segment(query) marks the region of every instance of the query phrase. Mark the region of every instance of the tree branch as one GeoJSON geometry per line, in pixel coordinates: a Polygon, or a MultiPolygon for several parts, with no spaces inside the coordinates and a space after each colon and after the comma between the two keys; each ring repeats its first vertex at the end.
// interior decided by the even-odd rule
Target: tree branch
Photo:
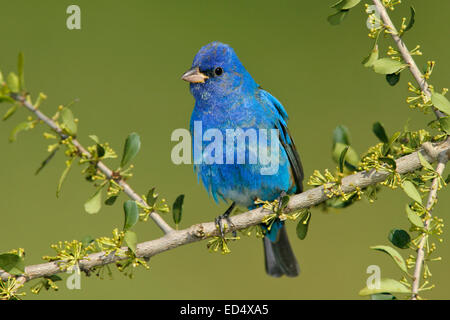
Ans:
{"type": "MultiPolygon", "coordinates": [[[[115,178],[113,175],[113,171],[106,166],[103,162],[99,161],[95,164],[100,172],[101,171],[108,179],[113,180],[122,188],[123,192],[129,196],[133,200],[148,208],[148,204],[121,178],[115,178]]],[[[35,114],[37,118],[41,120],[57,133],[63,139],[67,138],[67,136],[59,126],[57,123],[37,109],[23,96],[19,95],[12,95],[13,99],[19,102],[30,111],[35,114]]],[[[173,228],[169,225],[155,212],[151,212],[149,215],[163,232],[167,234],[173,231],[173,228]]],[[[81,154],[85,156],[89,159],[92,158],[91,154],[84,148],[76,138],[72,138],[72,142],[79,152],[81,154]]]]}
{"type": "MultiPolygon", "coordinates": [[[[195,224],[187,229],[176,231],[171,231],[161,238],[137,244],[136,256],[142,258],[149,258],[162,252],[176,248],[180,246],[219,235],[215,222],[195,224]]],[[[396,172],[403,174],[417,170],[422,167],[418,154],[419,151],[429,163],[436,162],[440,153],[450,156],[450,138],[446,141],[438,144],[426,143],[421,150],[400,158],[396,160],[396,172]]],[[[364,171],[343,178],[341,186],[343,192],[347,193],[370,186],[383,181],[389,176],[389,172],[372,170],[368,172],[364,171]]],[[[287,213],[304,208],[308,208],[330,199],[328,192],[321,186],[291,197],[289,202],[284,211],[287,213]]],[[[230,217],[230,226],[226,229],[227,233],[262,223],[262,221],[270,212],[262,207],[230,217]]],[[[25,267],[24,282],[41,277],[53,275],[62,272],[60,265],[63,261],[57,261],[25,267]]],[[[106,256],[104,251],[88,255],[85,259],[79,261],[80,270],[88,271],[95,267],[113,263],[128,258],[112,254],[106,256]]],[[[12,275],[0,270],[0,278],[5,280],[12,275]]],[[[128,248],[122,247],[125,252],[128,248]]]]}
{"type": "MultiPolygon", "coordinates": [[[[391,20],[385,8],[380,0],[372,0],[377,9],[384,24],[390,32],[393,39],[396,44],[399,51],[402,56],[403,60],[409,65],[409,69],[421,89],[426,95],[430,100],[431,94],[428,84],[425,79],[411,55],[405,44],[400,37],[397,30],[391,20]]],[[[433,106],[433,110],[437,118],[445,117],[446,115],[434,107],[433,106]]]]}

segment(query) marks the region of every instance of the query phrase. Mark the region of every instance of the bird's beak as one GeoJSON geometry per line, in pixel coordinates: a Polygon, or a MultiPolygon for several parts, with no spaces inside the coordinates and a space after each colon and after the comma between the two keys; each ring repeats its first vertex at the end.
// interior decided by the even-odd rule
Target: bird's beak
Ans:
{"type": "Polygon", "coordinates": [[[210,78],[204,74],[201,71],[200,73],[199,67],[196,67],[189,70],[182,75],[181,79],[188,82],[193,83],[204,83],[206,79],[210,78]]]}

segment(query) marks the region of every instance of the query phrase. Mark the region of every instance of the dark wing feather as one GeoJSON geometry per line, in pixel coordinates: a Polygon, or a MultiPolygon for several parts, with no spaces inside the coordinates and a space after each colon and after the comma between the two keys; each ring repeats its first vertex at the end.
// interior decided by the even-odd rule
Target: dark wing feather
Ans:
{"type": "Polygon", "coordinates": [[[280,138],[280,141],[288,157],[290,163],[293,176],[295,184],[297,187],[296,193],[300,193],[303,192],[303,180],[304,176],[302,164],[297,150],[291,135],[287,127],[280,123],[280,126],[283,131],[284,135],[286,138],[286,143],[283,138],[280,138]]]}

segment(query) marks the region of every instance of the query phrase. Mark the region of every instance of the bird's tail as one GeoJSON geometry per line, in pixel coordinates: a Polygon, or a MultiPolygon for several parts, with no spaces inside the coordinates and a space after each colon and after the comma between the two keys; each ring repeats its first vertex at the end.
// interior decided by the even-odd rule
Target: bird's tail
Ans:
{"type": "Polygon", "coordinates": [[[276,238],[265,236],[263,240],[265,259],[265,266],[267,274],[274,277],[280,277],[283,275],[290,277],[295,277],[299,275],[300,269],[295,256],[290,245],[287,233],[284,225],[283,225],[277,230],[276,238]]]}

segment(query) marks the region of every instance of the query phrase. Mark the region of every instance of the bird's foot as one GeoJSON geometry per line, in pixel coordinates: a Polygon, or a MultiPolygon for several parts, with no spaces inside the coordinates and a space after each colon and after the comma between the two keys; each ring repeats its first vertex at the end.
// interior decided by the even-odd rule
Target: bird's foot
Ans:
{"type": "MultiPolygon", "coordinates": [[[[230,226],[233,225],[229,217],[231,213],[235,207],[235,202],[233,202],[229,208],[225,211],[225,213],[219,216],[215,219],[215,223],[219,228],[220,234],[223,239],[225,235],[225,230],[222,219],[223,220],[225,220],[230,226]]],[[[235,238],[237,235],[236,231],[233,231],[232,233],[235,238]]]]}

